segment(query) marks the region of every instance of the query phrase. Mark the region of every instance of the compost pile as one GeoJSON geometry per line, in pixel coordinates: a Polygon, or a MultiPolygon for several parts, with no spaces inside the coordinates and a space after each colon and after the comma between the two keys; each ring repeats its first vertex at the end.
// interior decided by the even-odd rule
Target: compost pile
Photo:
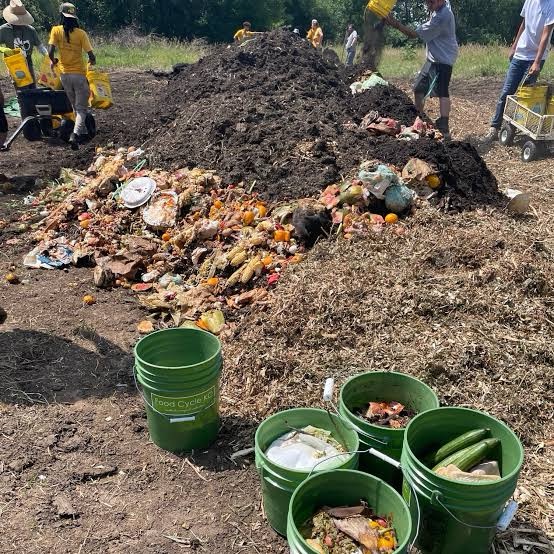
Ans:
{"type": "Polygon", "coordinates": [[[403,141],[387,136],[374,136],[359,125],[368,112],[377,111],[381,117],[395,119],[400,125],[411,126],[417,114],[411,99],[394,87],[380,87],[353,97],[350,91],[348,78],[342,69],[328,63],[306,42],[290,32],[273,31],[242,45],[219,49],[171,78],[157,118],[162,124],[149,145],[154,165],[169,167],[185,162],[191,167],[197,166],[216,169],[226,184],[246,181],[266,199],[281,199],[311,196],[349,172],[364,160],[374,159],[403,166],[411,158],[423,159],[437,166],[447,186],[441,195],[450,199],[444,206],[454,210],[497,201],[497,182],[472,146],[462,143],[444,144],[434,139],[403,141]]]}

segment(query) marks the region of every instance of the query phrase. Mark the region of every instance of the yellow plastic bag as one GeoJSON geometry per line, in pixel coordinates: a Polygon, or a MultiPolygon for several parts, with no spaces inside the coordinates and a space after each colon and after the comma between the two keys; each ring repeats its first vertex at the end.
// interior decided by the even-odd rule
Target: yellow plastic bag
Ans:
{"type": "Polygon", "coordinates": [[[53,70],[51,67],[49,56],[45,56],[41,64],[39,72],[38,83],[40,85],[53,90],[62,90],[62,86],[59,69],[55,65],[53,70]]]}
{"type": "Polygon", "coordinates": [[[103,109],[109,109],[113,104],[113,100],[111,86],[108,74],[91,68],[89,67],[87,71],[87,79],[89,83],[91,92],[90,97],[90,104],[92,108],[103,109]]]}
{"type": "Polygon", "coordinates": [[[25,55],[21,51],[20,49],[13,49],[11,55],[8,55],[8,52],[4,52],[4,61],[16,88],[20,88],[25,87],[34,83],[34,79],[30,72],[25,55]]]}

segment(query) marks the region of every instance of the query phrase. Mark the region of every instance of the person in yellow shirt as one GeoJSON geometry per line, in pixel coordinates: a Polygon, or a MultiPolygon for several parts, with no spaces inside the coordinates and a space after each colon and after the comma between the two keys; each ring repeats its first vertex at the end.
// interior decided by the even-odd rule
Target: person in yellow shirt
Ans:
{"type": "Polygon", "coordinates": [[[71,148],[77,149],[80,142],[84,142],[88,137],[86,122],[88,111],[90,90],[86,75],[87,69],[83,56],[84,51],[88,56],[88,61],[92,66],[97,62],[87,33],[80,28],[76,13],[76,7],[70,3],[63,3],[60,7],[61,16],[60,25],[52,27],[48,51],[52,66],[58,65],[61,75],[62,85],[73,107],[76,117],[75,127],[70,139],[71,148]],[[59,59],[55,57],[56,48],[59,53],[59,59]]]}
{"type": "Polygon", "coordinates": [[[307,34],[307,40],[317,49],[321,49],[323,40],[323,32],[317,20],[313,18],[311,27],[307,34]]]}
{"type": "Polygon", "coordinates": [[[244,42],[244,41],[257,35],[264,34],[260,32],[255,32],[251,31],[251,23],[246,20],[243,24],[243,28],[240,29],[235,33],[234,38],[235,43],[240,44],[244,42]]]}

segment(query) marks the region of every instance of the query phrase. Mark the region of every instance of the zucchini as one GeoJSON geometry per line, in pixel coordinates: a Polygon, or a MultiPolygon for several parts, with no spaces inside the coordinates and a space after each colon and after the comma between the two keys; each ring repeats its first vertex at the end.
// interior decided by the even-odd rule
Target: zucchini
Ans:
{"type": "Polygon", "coordinates": [[[490,439],[485,439],[476,444],[475,444],[455,453],[443,460],[433,468],[433,472],[442,467],[446,467],[449,465],[454,465],[463,472],[467,471],[485,459],[489,455],[492,450],[500,444],[500,440],[495,438],[490,439]]]}
{"type": "Polygon", "coordinates": [[[451,455],[477,443],[485,438],[489,435],[490,431],[489,429],[476,429],[463,434],[452,440],[444,445],[427,459],[428,465],[433,466],[437,464],[451,455]]]}

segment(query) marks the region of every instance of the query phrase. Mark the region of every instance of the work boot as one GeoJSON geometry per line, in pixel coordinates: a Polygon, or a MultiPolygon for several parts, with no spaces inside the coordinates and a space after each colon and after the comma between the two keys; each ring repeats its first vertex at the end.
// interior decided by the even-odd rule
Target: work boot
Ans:
{"type": "Polygon", "coordinates": [[[78,150],[79,148],[79,142],[76,134],[75,133],[71,133],[70,137],[69,142],[70,145],[72,150],[78,150]]]}
{"type": "Polygon", "coordinates": [[[440,117],[435,121],[435,125],[438,130],[440,131],[443,136],[445,140],[450,141],[452,137],[449,128],[449,118],[447,117],[440,117]]]}
{"type": "Polygon", "coordinates": [[[494,127],[490,127],[489,131],[487,133],[483,138],[483,142],[486,143],[491,143],[499,139],[499,131],[498,129],[494,127]]]}

